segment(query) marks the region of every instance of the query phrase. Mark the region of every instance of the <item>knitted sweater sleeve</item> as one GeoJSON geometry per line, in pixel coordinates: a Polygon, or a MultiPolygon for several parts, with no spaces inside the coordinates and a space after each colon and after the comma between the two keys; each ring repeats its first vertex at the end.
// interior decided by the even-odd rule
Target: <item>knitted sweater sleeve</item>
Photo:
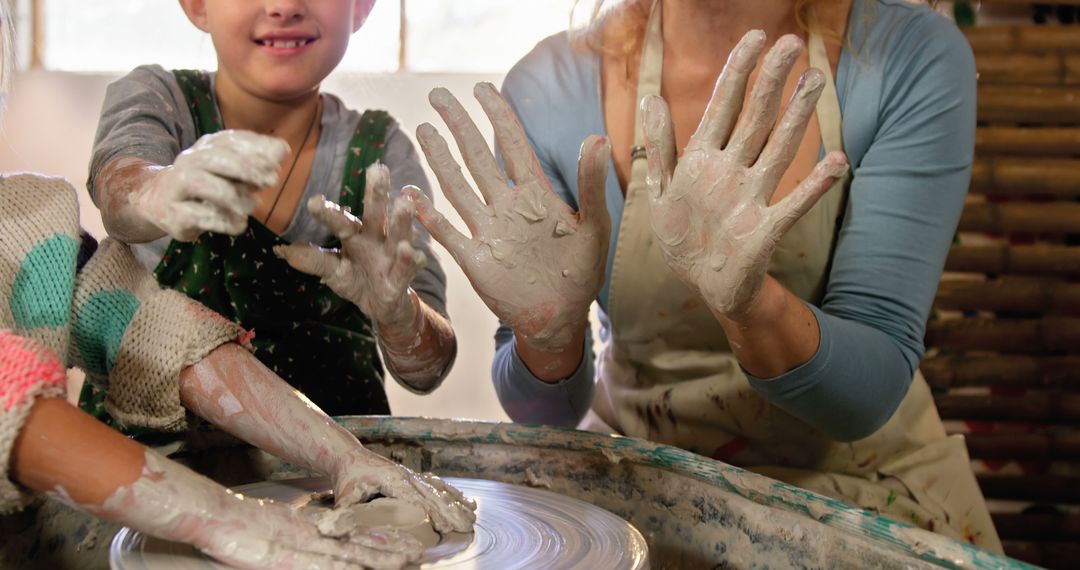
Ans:
{"type": "Polygon", "coordinates": [[[106,239],[78,277],[72,305],[72,341],[69,355],[72,361],[85,369],[90,379],[107,387],[106,410],[123,425],[173,431],[186,428],[186,414],[179,397],[179,375],[183,369],[197,362],[223,343],[244,339],[245,330],[182,294],[160,287],[152,275],[141,266],[126,245],[111,239],[106,239]]]}
{"type": "Polygon", "coordinates": [[[0,287],[0,515],[17,510],[28,504],[29,496],[8,477],[11,450],[36,398],[63,396],[66,387],[64,366],[58,355],[65,353],[70,334],[69,315],[79,247],[77,199],[74,190],[65,180],[29,174],[0,176],[0,287]]]}
{"type": "Polygon", "coordinates": [[[64,367],[54,352],[41,343],[6,330],[0,330],[0,515],[20,509],[26,505],[29,498],[15,482],[10,479],[9,463],[16,438],[27,418],[36,398],[63,396],[66,384],[64,367]]]}
{"type": "Polygon", "coordinates": [[[179,400],[179,371],[203,358],[218,345],[244,337],[244,330],[177,292],[161,289],[148,271],[138,264],[128,247],[113,240],[105,240],[81,271],[77,272],[79,249],[78,208],[75,190],[65,180],[28,174],[0,177],[2,236],[0,240],[0,327],[34,340],[53,353],[67,358],[68,363],[85,368],[89,380],[107,388],[106,410],[125,425],[177,431],[185,426],[185,413],[179,400]]]}

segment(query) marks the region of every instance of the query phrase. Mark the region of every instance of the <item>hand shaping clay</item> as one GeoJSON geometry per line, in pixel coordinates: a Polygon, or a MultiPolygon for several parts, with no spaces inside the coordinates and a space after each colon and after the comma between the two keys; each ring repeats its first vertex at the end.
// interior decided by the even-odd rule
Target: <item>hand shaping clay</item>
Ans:
{"type": "Polygon", "coordinates": [[[325,512],[318,518],[318,528],[320,533],[329,537],[343,537],[357,531],[366,532],[370,527],[385,531],[409,533],[422,542],[426,549],[439,543],[440,537],[434,530],[426,513],[418,507],[404,500],[392,498],[380,498],[366,503],[356,504],[342,508],[336,508],[325,512]]]}

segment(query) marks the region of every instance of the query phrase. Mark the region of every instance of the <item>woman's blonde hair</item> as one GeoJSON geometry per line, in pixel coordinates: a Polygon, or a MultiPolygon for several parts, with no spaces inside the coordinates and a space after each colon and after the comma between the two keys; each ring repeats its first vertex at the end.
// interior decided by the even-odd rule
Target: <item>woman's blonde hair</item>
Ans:
{"type": "MultiPolygon", "coordinates": [[[[626,62],[628,79],[636,73],[637,63],[642,48],[645,30],[652,7],[657,0],[593,0],[587,12],[584,6],[588,1],[576,0],[572,9],[570,35],[572,45],[579,49],[623,57],[626,62]]],[[[817,13],[817,7],[836,0],[794,0],[796,23],[802,31],[820,34],[826,41],[840,43],[841,34],[826,27],[817,13]]]]}
{"type": "Polygon", "coordinates": [[[14,30],[8,3],[8,0],[0,0],[0,95],[7,92],[11,82],[11,77],[14,67],[14,44],[13,40],[14,30]]]}

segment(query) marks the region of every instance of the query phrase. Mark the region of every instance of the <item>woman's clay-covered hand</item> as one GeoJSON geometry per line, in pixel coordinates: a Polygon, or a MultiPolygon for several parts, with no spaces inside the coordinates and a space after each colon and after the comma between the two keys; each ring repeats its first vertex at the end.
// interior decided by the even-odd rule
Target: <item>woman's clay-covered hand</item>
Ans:
{"type": "Polygon", "coordinates": [[[426,512],[434,528],[441,533],[452,532],[470,532],[474,526],[476,504],[456,489],[432,474],[414,472],[403,466],[362,448],[357,452],[344,455],[339,459],[336,470],[331,473],[335,496],[335,506],[339,508],[367,501],[377,494],[404,500],[421,508],[426,512]]]}
{"type": "Polygon", "coordinates": [[[410,282],[426,262],[425,255],[412,246],[414,209],[410,200],[389,200],[389,171],[384,165],[373,165],[367,169],[362,219],[358,219],[345,209],[321,197],[312,197],[307,205],[311,214],[331,231],[341,242],[341,250],[326,250],[310,245],[275,246],[274,251],[295,269],[318,277],[338,295],[356,305],[382,329],[414,321],[416,309],[408,294],[410,282]]]}
{"type": "Polygon", "coordinates": [[[745,86],[766,40],[762,31],[747,32],[731,54],[717,82],[713,96],[698,127],[677,164],[673,128],[666,103],[657,95],[642,100],[643,124],[647,153],[652,227],[668,266],[718,313],[736,320],[751,309],[761,289],[771,255],[782,236],[849,169],[843,152],[828,153],[790,195],[770,206],[770,201],[782,177],[795,156],[824,85],[824,74],[811,68],[803,76],[779,123],[776,123],[786,80],[804,45],[796,36],[782,36],[767,54],[748,102],[744,105],[745,86]]]}
{"type": "Polygon", "coordinates": [[[590,303],[595,299],[603,282],[611,226],[604,196],[610,150],[604,138],[593,136],[583,142],[579,164],[579,209],[577,213],[553,191],[512,110],[490,83],[479,83],[473,91],[491,122],[506,166],[505,177],[475,123],[449,91],[441,88],[433,90],[428,98],[453,135],[483,199],[477,197],[443,139],[432,125],[425,123],[416,130],[419,143],[444,192],[471,232],[471,239],[458,232],[419,191],[407,191],[406,195],[416,201],[419,219],[437,241],[449,250],[485,303],[502,320],[512,326],[517,336],[539,349],[558,350],[568,345],[577,329],[583,329],[590,303]]]}
{"type": "Polygon", "coordinates": [[[320,536],[315,519],[287,505],[249,498],[229,491],[208,479],[147,450],[142,475],[131,484],[118,489],[99,507],[86,506],[88,510],[104,518],[123,522],[141,531],[166,539],[190,544],[218,560],[241,568],[286,570],[314,568],[342,569],[359,567],[398,568],[420,557],[423,548],[418,540],[409,535],[375,531],[362,527],[345,537],[333,538],[320,536]]]}
{"type": "MultiPolygon", "coordinates": [[[[201,137],[193,146],[180,154],[171,166],[161,168],[127,198],[141,217],[178,241],[191,241],[205,231],[238,235],[246,228],[248,217],[257,205],[255,193],[277,183],[279,166],[290,150],[282,139],[239,130],[226,130],[201,137]]],[[[122,159],[112,169],[124,169],[122,159]]]]}

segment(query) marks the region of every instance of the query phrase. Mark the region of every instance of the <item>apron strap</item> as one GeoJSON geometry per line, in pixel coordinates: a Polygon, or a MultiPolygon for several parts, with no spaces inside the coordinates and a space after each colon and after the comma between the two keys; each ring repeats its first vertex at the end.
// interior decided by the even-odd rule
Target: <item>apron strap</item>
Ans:
{"type": "Polygon", "coordinates": [[[223,122],[213,94],[212,83],[209,73],[202,70],[181,69],[172,71],[180,89],[183,94],[195,126],[197,137],[217,132],[223,129],[223,122]]]}
{"type": "Polygon", "coordinates": [[[355,216],[361,217],[363,213],[363,199],[365,190],[367,166],[381,161],[386,134],[392,120],[388,112],[381,110],[367,110],[362,115],[350,142],[346,157],[339,202],[343,206],[347,206],[355,216]]]}
{"type": "Polygon", "coordinates": [[[837,91],[826,49],[822,38],[819,34],[811,33],[809,37],[809,65],[822,71],[825,77],[825,85],[817,104],[816,109],[819,127],[826,152],[831,152],[837,150],[843,150],[842,123],[837,91]]]}
{"type": "Polygon", "coordinates": [[[640,103],[645,97],[660,94],[662,78],[663,55],[662,24],[660,15],[662,0],[655,0],[651,11],[646,30],[638,73],[635,113],[634,144],[631,152],[632,160],[632,176],[637,174],[636,170],[642,169],[641,176],[644,177],[646,168],[643,129],[643,120],[640,103]]]}

